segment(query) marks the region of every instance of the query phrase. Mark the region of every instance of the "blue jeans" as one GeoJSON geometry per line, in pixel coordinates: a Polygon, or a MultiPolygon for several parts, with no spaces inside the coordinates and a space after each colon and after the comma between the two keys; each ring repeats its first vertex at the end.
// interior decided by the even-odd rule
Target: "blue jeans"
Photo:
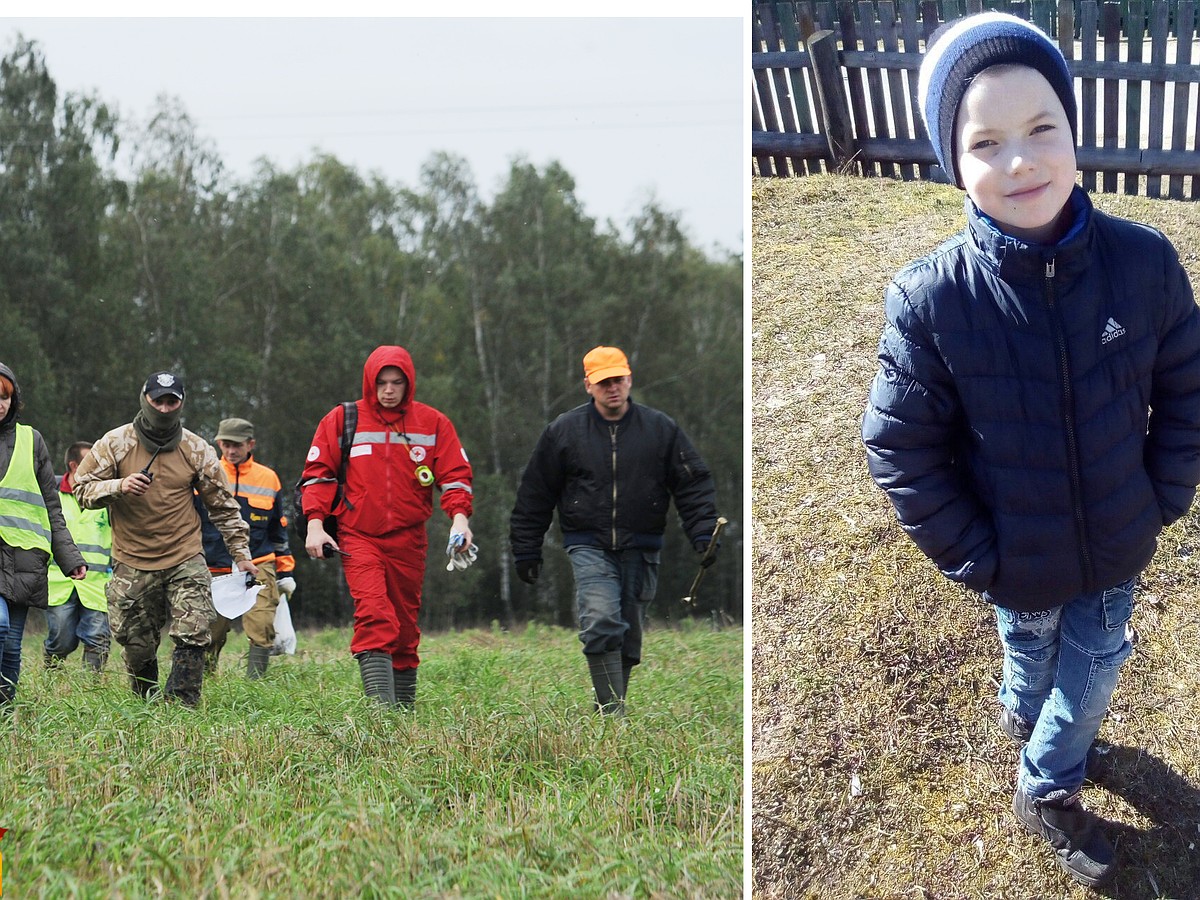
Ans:
{"type": "Polygon", "coordinates": [[[45,654],[65,659],[82,643],[87,647],[107,656],[110,648],[110,632],[107,613],[91,609],[83,605],[78,596],[77,592],[73,591],[70,598],[60,605],[48,607],[46,611],[47,637],[44,643],[45,654]]]}
{"type": "Polygon", "coordinates": [[[1075,791],[1083,782],[1088,751],[1097,734],[1117,683],[1119,669],[1132,651],[1130,622],[1133,606],[1134,579],[1103,591],[1081,596],[1060,607],[1040,612],[1018,612],[996,607],[998,629],[1004,652],[1003,677],[999,695],[1000,703],[1033,725],[1032,737],[1022,751],[1017,786],[1032,797],[1044,797],[1056,790],[1075,791]]]}
{"type": "Polygon", "coordinates": [[[627,665],[635,665],[640,662],[645,608],[656,593],[660,552],[637,549],[610,551],[588,546],[571,546],[568,551],[574,574],[580,631],[579,636],[585,654],[600,654],[619,650],[627,665]]]}
{"type": "Polygon", "coordinates": [[[10,604],[8,600],[0,595],[0,703],[12,700],[19,677],[21,662],[21,645],[29,608],[20,604],[10,604]]]}

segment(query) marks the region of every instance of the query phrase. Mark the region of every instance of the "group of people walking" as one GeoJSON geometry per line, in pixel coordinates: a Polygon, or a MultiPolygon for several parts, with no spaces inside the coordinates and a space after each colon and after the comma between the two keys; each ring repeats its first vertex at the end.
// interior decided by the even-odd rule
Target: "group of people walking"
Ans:
{"type": "MultiPolygon", "coordinates": [[[[14,371],[0,362],[0,707],[10,707],[18,683],[26,618],[30,607],[47,608],[46,665],[58,665],[82,643],[85,666],[103,670],[112,638],[119,644],[132,691],[197,707],[205,673],[215,671],[231,624],[213,607],[213,575],[241,572],[260,589],[242,624],[249,643],[246,675],[256,680],[268,670],[278,600],[295,589],[282,486],[276,472],[254,459],[254,423],[242,418],[222,419],[213,445],[181,424],[187,394],[180,374],[154,372],[140,390],[138,415],[94,442],[76,442],[67,450],[65,475],[56,478],[42,435],[17,419],[22,400],[14,371]],[[164,628],[172,639],[171,668],[163,684],[157,663],[164,628]]],[[[631,670],[640,662],[645,608],[654,596],[662,539],[672,498],[693,548],[705,554],[717,519],[712,473],[674,420],[631,399],[632,370],[619,348],[597,347],[584,357],[584,387],[590,399],[546,426],[522,478],[511,520],[511,547],[518,576],[531,586],[538,579],[544,538],[556,510],[575,577],[580,636],[599,712],[622,716],[631,670]]],[[[299,509],[308,557],[339,559],[355,605],[351,651],[359,664],[365,695],[385,705],[411,708],[416,700],[421,593],[427,552],[426,526],[436,499],[450,521],[449,570],[467,568],[479,553],[469,521],[474,509],[471,463],[451,421],[443,412],[416,400],[416,371],[410,353],[400,346],[380,346],[364,362],[361,398],[332,409],[317,426],[299,484],[299,509]]]]}

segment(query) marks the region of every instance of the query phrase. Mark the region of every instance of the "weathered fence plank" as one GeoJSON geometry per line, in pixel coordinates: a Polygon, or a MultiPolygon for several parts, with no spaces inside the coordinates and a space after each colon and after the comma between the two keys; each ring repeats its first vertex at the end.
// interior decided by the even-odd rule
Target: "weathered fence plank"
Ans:
{"type": "MultiPolygon", "coordinates": [[[[1132,67],[1142,64],[1145,32],[1145,9],[1143,0],[1129,0],[1128,13],[1125,28],[1127,35],[1127,66],[1122,70],[1126,72],[1126,96],[1125,111],[1126,121],[1124,146],[1129,147],[1139,146],[1141,142],[1142,96],[1144,81],[1136,75],[1132,67]]],[[[1123,178],[1124,194],[1137,195],[1139,188],[1139,179],[1126,174],[1123,178]]]]}
{"type": "MultiPolygon", "coordinates": [[[[1177,6],[1176,29],[1176,64],[1185,66],[1191,64],[1194,14],[1194,0],[1181,0],[1177,6]]],[[[1171,143],[1172,150],[1178,150],[1186,147],[1190,85],[1175,83],[1173,89],[1173,105],[1171,143]]],[[[1172,175],[1168,182],[1168,196],[1173,199],[1183,199],[1183,175],[1172,175]]]]}
{"type": "MultiPolygon", "coordinates": [[[[774,96],[770,83],[770,74],[766,68],[760,68],[755,64],[752,73],[756,90],[752,106],[756,120],[761,123],[763,133],[781,133],[775,114],[775,105],[774,96]]],[[[760,152],[755,149],[756,141],[752,139],[752,151],[755,155],[760,175],[786,175],[786,158],[779,153],[772,154],[765,150],[760,152]]],[[[752,29],[752,56],[761,56],[764,46],[770,51],[771,45],[762,32],[764,19],[760,8],[759,15],[755,16],[752,29]]],[[[766,20],[768,24],[774,21],[769,15],[766,20]]]]}
{"type": "Polygon", "coordinates": [[[829,155],[834,169],[844,172],[854,158],[856,151],[853,129],[841,82],[841,70],[838,62],[835,35],[833,31],[823,30],[815,33],[807,42],[823,116],[823,123],[828,140],[829,155]]]}
{"type": "MultiPolygon", "coordinates": [[[[1101,144],[1106,149],[1117,149],[1118,145],[1120,78],[1108,77],[1102,81],[1103,101],[1101,144]]],[[[1103,46],[1103,59],[1106,64],[1119,63],[1121,52],[1121,7],[1116,3],[1105,3],[1102,9],[1100,26],[1103,46]]],[[[1103,191],[1111,193],[1117,191],[1118,173],[1114,171],[1104,171],[1102,177],[1103,191]]],[[[1105,66],[1114,77],[1117,71],[1114,66],[1105,66]]]]}
{"type": "MultiPolygon", "coordinates": [[[[866,136],[890,138],[887,126],[888,121],[882,75],[883,67],[867,67],[865,71],[868,87],[873,128],[866,136]]],[[[874,6],[871,0],[862,0],[856,5],[859,12],[858,26],[864,50],[876,51],[878,47],[874,6]]],[[[880,164],[880,173],[887,177],[896,177],[896,168],[891,162],[885,162],[880,164]]]]}
{"type": "MultiPolygon", "coordinates": [[[[1165,102],[1165,78],[1150,77],[1149,98],[1148,149],[1157,150],[1163,147],[1164,110],[1165,102]]],[[[1151,64],[1165,66],[1167,45],[1169,34],[1169,10],[1167,4],[1162,2],[1154,2],[1151,7],[1150,22],[1151,44],[1151,64]]],[[[1146,185],[1146,196],[1157,198],[1161,196],[1161,179],[1157,177],[1148,177],[1146,185]]]]}
{"type": "MultiPolygon", "coordinates": [[[[1097,81],[1095,77],[1082,77],[1081,82],[1079,116],[1080,116],[1079,137],[1079,149],[1097,147],[1097,121],[1096,114],[1097,92],[1097,81]]],[[[1080,12],[1080,32],[1081,62],[1096,62],[1097,10],[1095,3],[1082,5],[1080,12]]],[[[1085,190],[1096,191],[1096,171],[1091,169],[1083,169],[1081,183],[1085,190]]]]}

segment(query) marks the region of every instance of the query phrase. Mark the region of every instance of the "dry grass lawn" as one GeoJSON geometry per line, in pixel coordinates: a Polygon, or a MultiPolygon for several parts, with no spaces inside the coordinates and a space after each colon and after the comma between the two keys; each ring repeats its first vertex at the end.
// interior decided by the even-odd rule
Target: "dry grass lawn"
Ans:
{"type": "MultiPolygon", "coordinates": [[[[1047,848],[1015,823],[1010,810],[1017,751],[996,726],[1000,652],[990,607],[942,577],[906,538],[867,472],[858,432],[881,329],[883,288],[893,272],[962,226],[962,193],[946,186],[822,176],[753,182],[753,469],[752,729],[753,897],[788,898],[1200,898],[1200,562],[1196,512],[1168,530],[1140,584],[1134,621],[1142,640],[1125,669],[1101,736],[1114,744],[1105,779],[1085,790],[1086,803],[1111,821],[1125,868],[1100,895],[1077,886],[1058,868],[1047,848]]],[[[1101,208],[1158,226],[1175,242],[1196,286],[1200,286],[1200,204],[1097,195],[1101,208]]]]}

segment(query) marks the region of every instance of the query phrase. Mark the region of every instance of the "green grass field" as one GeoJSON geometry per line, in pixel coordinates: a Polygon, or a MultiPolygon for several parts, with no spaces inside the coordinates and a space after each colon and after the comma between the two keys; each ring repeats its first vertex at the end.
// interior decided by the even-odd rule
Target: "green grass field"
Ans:
{"type": "Polygon", "coordinates": [[[346,629],[301,635],[297,656],[273,659],[265,680],[244,679],[245,637],[234,633],[198,710],[135,699],[115,655],[99,682],[84,674],[77,651],[64,670],[43,671],[39,634],[26,635],[22,678],[13,715],[0,720],[0,826],[10,830],[1,842],[4,897],[429,897],[730,898],[743,891],[742,631],[688,627],[648,632],[643,663],[631,679],[628,718],[620,722],[592,714],[586,666],[573,632],[533,626],[516,633],[477,631],[423,636],[418,708],[411,714],[383,710],[365,700],[346,629]]]}

